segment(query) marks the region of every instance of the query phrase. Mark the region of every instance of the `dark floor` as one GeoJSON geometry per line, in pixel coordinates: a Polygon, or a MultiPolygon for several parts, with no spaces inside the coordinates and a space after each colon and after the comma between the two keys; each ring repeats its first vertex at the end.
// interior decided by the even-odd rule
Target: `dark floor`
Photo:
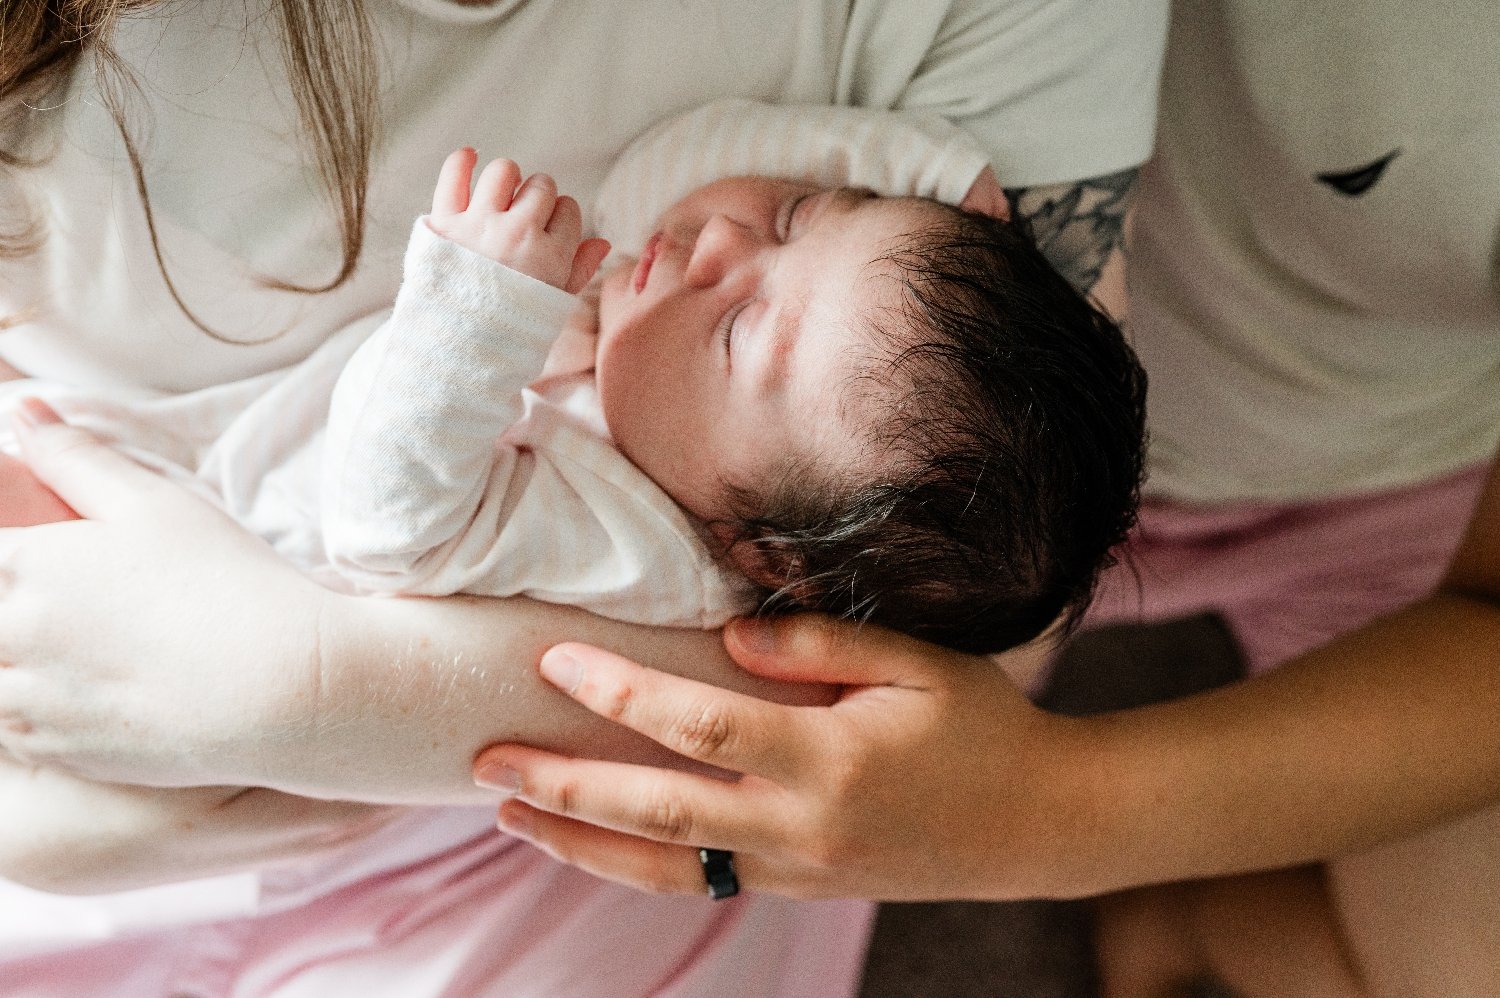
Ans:
{"type": "MultiPolygon", "coordinates": [[[[873,938],[861,998],[1091,998],[1096,992],[1086,904],[1061,902],[882,904],[873,938]]],[[[1225,684],[1242,674],[1239,659],[1228,631],[1213,617],[1197,617],[1165,624],[1105,628],[1083,633],[1062,653],[1040,703],[1049,709],[1078,715],[1160,701],[1225,684]]]]}

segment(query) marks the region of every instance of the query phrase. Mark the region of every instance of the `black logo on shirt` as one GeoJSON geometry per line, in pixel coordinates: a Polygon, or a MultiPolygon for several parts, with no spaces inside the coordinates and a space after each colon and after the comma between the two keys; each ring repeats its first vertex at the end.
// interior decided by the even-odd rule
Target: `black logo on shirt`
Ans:
{"type": "Polygon", "coordinates": [[[1390,163],[1401,153],[1402,149],[1398,148],[1368,164],[1351,170],[1325,172],[1317,175],[1317,179],[1343,194],[1352,197],[1361,196],[1377,183],[1390,163]]]}

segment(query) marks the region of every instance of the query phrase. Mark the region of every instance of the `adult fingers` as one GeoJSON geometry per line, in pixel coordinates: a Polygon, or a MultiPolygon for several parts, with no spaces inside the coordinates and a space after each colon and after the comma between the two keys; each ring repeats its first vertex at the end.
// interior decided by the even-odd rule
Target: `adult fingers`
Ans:
{"type": "Polygon", "coordinates": [[[570,277],[564,290],[571,294],[577,294],[583,291],[609,253],[611,247],[607,240],[600,238],[592,238],[582,242],[575,253],[570,277]]]}
{"type": "Polygon", "coordinates": [[[723,631],[725,648],[738,665],[755,674],[783,681],[869,686],[878,685],[925,689],[968,657],[880,627],[813,614],[800,614],[791,616],[735,619],[723,631]]]}
{"type": "Polygon", "coordinates": [[[756,793],[740,785],[707,776],[666,771],[646,766],[569,758],[517,745],[500,745],[484,750],[473,764],[477,784],[507,792],[538,809],[567,818],[661,842],[740,850],[765,844],[771,836],[772,808],[768,800],[747,807],[747,797],[756,793]]]}
{"type": "Polygon", "coordinates": [[[679,755],[738,773],[752,774],[787,785],[812,769],[823,755],[806,732],[805,716],[793,708],[643,667],[618,655],[586,645],[567,643],[551,647],[541,660],[541,673],[548,681],[597,714],[646,736],[679,755]]]}
{"type": "Polygon", "coordinates": [[[476,183],[471,204],[496,211],[506,211],[512,207],[518,194],[517,188],[521,181],[520,169],[514,161],[502,158],[490,161],[481,172],[476,183]]]}
{"type": "Polygon", "coordinates": [[[177,489],[164,489],[163,480],[138,464],[101,443],[90,433],[63,423],[52,409],[36,399],[26,399],[18,412],[15,427],[23,458],[37,478],[83,518],[102,520],[143,503],[165,502],[178,493],[177,489]]]}
{"type": "MultiPolygon", "coordinates": [[[[496,824],[501,830],[530,842],[559,861],[579,868],[598,877],[639,890],[655,893],[707,894],[707,887],[697,847],[661,843],[601,828],[536,809],[519,800],[511,800],[500,805],[496,824]]],[[[737,864],[736,873],[744,886],[753,886],[753,881],[747,881],[742,858],[737,864]]]]}
{"type": "Polygon", "coordinates": [[[465,147],[449,154],[442,165],[434,191],[432,210],[433,215],[448,215],[460,213],[466,209],[469,203],[472,172],[478,156],[474,149],[465,147]]]}

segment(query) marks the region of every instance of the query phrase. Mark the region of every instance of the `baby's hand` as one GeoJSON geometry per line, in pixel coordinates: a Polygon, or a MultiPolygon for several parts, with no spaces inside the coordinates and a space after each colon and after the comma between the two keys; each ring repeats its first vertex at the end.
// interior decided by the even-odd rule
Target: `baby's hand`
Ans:
{"type": "Polygon", "coordinates": [[[558,195],[554,179],[545,174],[534,174],[522,183],[519,167],[511,160],[495,159],[482,170],[471,196],[471,178],[478,154],[466,147],[449,155],[442,166],[435,190],[429,224],[437,234],[508,267],[570,293],[579,293],[596,271],[610,248],[604,239],[581,240],[582,219],[579,204],[571,197],[558,195]]]}

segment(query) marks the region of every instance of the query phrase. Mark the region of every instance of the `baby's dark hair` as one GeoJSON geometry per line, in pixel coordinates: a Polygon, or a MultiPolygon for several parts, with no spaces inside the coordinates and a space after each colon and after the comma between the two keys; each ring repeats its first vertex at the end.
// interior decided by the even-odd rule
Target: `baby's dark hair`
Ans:
{"type": "Polygon", "coordinates": [[[833,472],[805,459],[791,459],[772,483],[730,489],[739,519],[719,526],[733,564],[763,589],[762,612],[816,611],[878,623],[954,649],[990,654],[1032,639],[1061,617],[1064,631],[1074,626],[1090,601],[1098,576],[1134,523],[1143,471],[1146,376],[1118,327],[1046,262],[1024,226],[935,204],[940,221],[910,233],[875,263],[891,263],[902,288],[900,307],[869,315],[875,355],[845,387],[881,414],[862,441],[873,476],[833,472]]]}

